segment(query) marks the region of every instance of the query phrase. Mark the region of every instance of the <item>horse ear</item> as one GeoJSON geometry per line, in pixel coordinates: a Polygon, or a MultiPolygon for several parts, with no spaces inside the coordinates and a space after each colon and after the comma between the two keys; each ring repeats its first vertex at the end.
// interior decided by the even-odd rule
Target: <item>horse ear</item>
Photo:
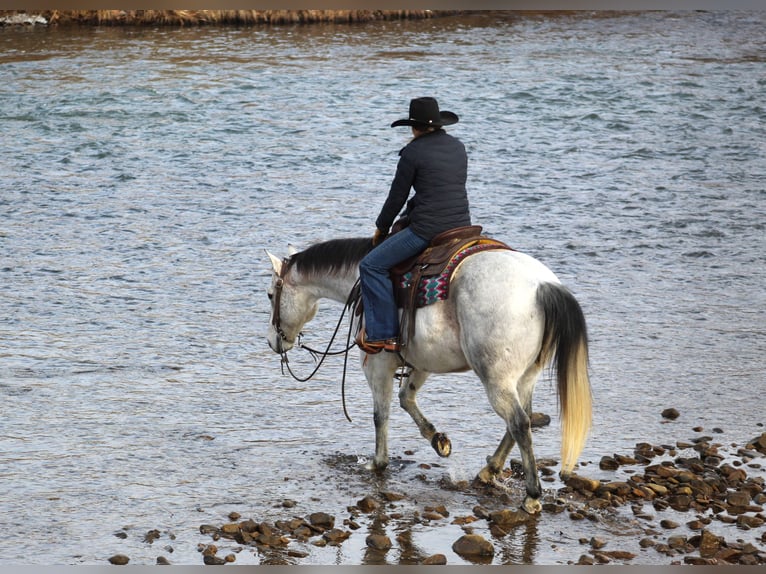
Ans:
{"type": "Polygon", "coordinates": [[[265,251],[270,259],[275,273],[278,275],[281,273],[282,264],[282,260],[272,254],[268,251],[265,251]]]}
{"type": "Polygon", "coordinates": [[[298,249],[291,244],[288,244],[288,256],[291,256],[297,253],[298,251],[298,249]]]}

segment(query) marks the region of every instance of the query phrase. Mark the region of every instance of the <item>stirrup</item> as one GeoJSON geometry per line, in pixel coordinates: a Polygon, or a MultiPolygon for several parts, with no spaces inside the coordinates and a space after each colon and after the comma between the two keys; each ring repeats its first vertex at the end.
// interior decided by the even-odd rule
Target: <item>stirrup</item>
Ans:
{"type": "Polygon", "coordinates": [[[400,346],[397,339],[394,338],[381,341],[367,341],[365,335],[365,330],[361,328],[355,339],[355,341],[361,350],[368,354],[377,354],[384,350],[388,352],[400,352],[400,346]]]}

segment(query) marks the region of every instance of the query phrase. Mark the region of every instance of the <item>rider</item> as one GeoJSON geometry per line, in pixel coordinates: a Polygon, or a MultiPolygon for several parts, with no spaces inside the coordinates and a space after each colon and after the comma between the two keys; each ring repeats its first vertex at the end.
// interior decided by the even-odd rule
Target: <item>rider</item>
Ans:
{"type": "Polygon", "coordinates": [[[395,352],[399,350],[399,319],[389,272],[396,264],[423,251],[434,236],[453,228],[471,225],[469,206],[466,189],[467,169],[467,156],[464,145],[456,138],[448,134],[442,127],[459,122],[458,115],[448,111],[440,111],[437,100],[431,97],[421,97],[410,100],[409,117],[392,122],[391,127],[411,125],[413,138],[400,152],[396,173],[386,200],[376,220],[376,230],[373,237],[373,248],[360,263],[361,290],[364,308],[365,328],[360,330],[355,342],[366,352],[375,353],[385,350],[395,352]],[[408,224],[403,230],[387,237],[390,227],[406,202],[407,206],[403,215],[408,224]],[[407,201],[411,188],[415,191],[413,197],[407,201]]]}

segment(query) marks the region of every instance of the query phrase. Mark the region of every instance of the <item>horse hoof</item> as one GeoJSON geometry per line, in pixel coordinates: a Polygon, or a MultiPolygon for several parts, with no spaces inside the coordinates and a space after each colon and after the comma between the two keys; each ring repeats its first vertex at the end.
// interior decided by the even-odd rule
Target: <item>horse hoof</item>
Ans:
{"type": "Polygon", "coordinates": [[[451,453],[451,442],[445,434],[441,433],[435,433],[431,441],[432,446],[436,452],[440,457],[448,457],[451,453]]]}
{"type": "Polygon", "coordinates": [[[479,472],[475,478],[475,482],[480,484],[487,485],[492,484],[500,473],[501,471],[494,469],[491,465],[487,465],[479,472]]]}
{"type": "Polygon", "coordinates": [[[540,513],[542,509],[542,506],[538,499],[530,498],[532,497],[526,496],[522,505],[521,509],[528,513],[528,514],[533,515],[540,513]]]}
{"type": "Polygon", "coordinates": [[[561,470],[559,473],[559,477],[562,481],[566,481],[567,480],[572,476],[572,472],[570,471],[561,470]]]}
{"type": "Polygon", "coordinates": [[[388,462],[376,462],[374,459],[363,465],[366,470],[378,473],[385,471],[388,465],[388,462]]]}

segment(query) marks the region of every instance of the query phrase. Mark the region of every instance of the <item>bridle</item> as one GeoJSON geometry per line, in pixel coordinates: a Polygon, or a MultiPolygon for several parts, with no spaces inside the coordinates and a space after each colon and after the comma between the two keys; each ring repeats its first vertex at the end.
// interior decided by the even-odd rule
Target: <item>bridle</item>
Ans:
{"type": "Polygon", "coordinates": [[[280,309],[285,276],[289,268],[290,258],[283,258],[281,267],[277,277],[272,296],[272,319],[271,323],[279,337],[277,351],[281,357],[281,367],[283,376],[285,368],[294,379],[300,382],[305,382],[311,379],[318,371],[327,356],[344,354],[344,364],[342,382],[342,398],[344,414],[348,420],[352,422],[346,408],[345,399],[345,382],[347,366],[348,352],[357,344],[351,340],[352,322],[350,320],[347,336],[346,348],[340,351],[329,352],[339,330],[346,312],[355,302],[359,296],[359,279],[352,288],[332,336],[324,352],[315,350],[301,343],[302,332],[298,334],[296,345],[301,348],[306,349],[315,358],[321,356],[314,369],[307,377],[300,377],[293,372],[290,366],[286,350],[284,350],[283,343],[288,341],[281,324],[281,316],[280,309]]]}
{"type": "Polygon", "coordinates": [[[283,342],[287,342],[288,340],[281,326],[281,319],[280,312],[282,295],[284,283],[284,278],[289,266],[289,258],[284,258],[275,284],[272,299],[273,304],[272,319],[271,323],[279,337],[278,346],[277,350],[283,358],[283,362],[286,362],[286,351],[283,351],[283,342]]]}

